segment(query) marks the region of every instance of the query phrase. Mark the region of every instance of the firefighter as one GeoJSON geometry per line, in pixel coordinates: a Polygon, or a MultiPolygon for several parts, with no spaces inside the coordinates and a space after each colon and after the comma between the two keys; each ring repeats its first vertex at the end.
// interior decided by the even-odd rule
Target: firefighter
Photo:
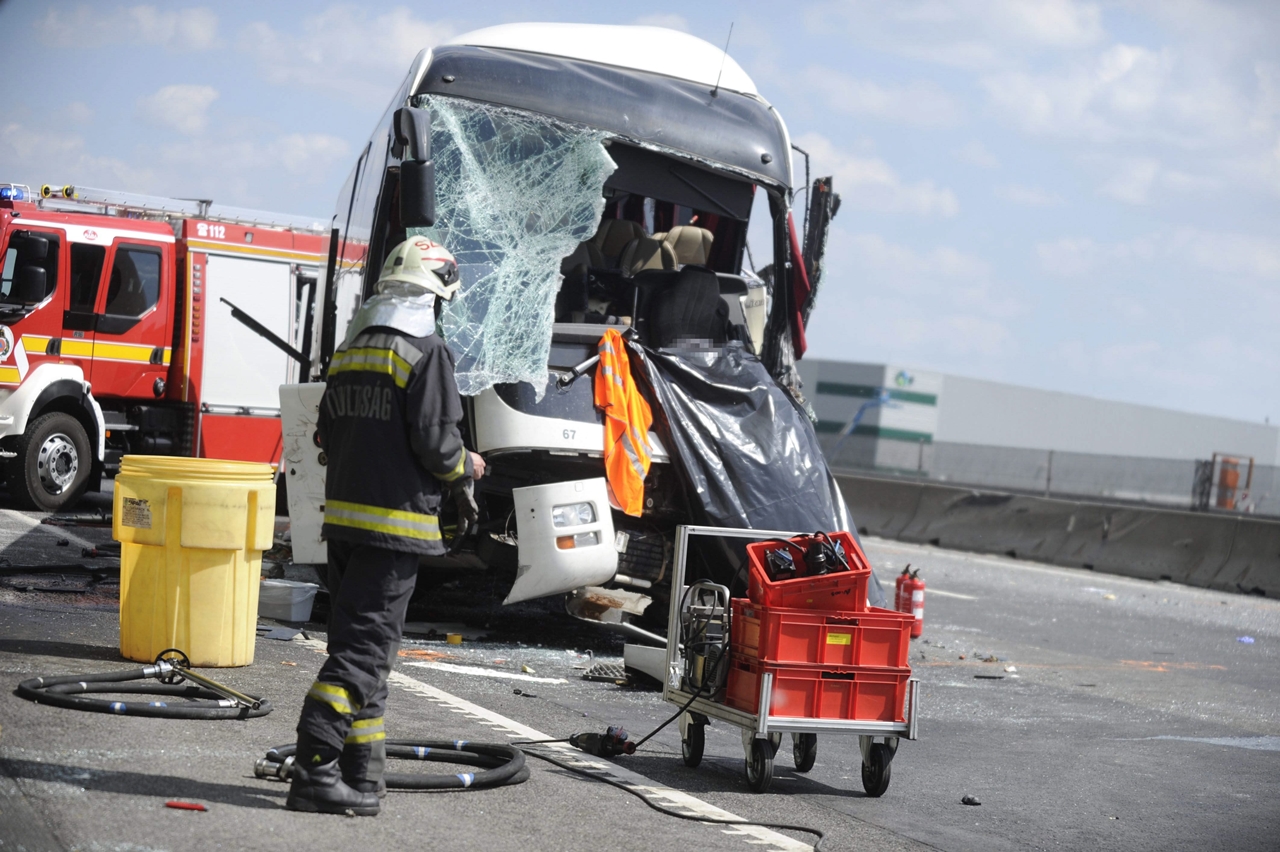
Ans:
{"type": "Polygon", "coordinates": [[[328,458],[323,536],[328,541],[328,586],[331,598],[327,659],[306,696],[297,729],[298,743],[287,807],[299,811],[377,815],[384,794],[385,736],[382,717],[388,692],[387,680],[398,650],[407,607],[422,556],[444,554],[438,518],[443,498],[457,504],[459,536],[478,518],[472,483],[484,474],[484,459],[465,448],[457,425],[463,416],[451,352],[434,330],[440,301],[451,299],[459,287],[457,265],[449,252],[425,237],[413,237],[395,248],[383,267],[376,291],[353,318],[344,343],[333,355],[318,419],[319,440],[328,458]]]}

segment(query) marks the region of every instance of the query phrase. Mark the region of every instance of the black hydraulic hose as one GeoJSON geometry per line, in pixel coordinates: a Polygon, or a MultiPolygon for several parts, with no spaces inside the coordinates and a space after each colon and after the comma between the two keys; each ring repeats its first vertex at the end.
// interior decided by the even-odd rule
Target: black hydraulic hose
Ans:
{"type": "MultiPolygon", "coordinates": [[[[524,752],[510,745],[478,743],[462,740],[446,741],[424,740],[386,740],[387,758],[449,763],[478,767],[481,771],[448,774],[386,773],[384,779],[389,790],[427,790],[480,789],[523,783],[529,776],[524,752]]],[[[291,776],[292,760],[296,753],[296,743],[271,748],[255,767],[257,777],[287,779],[291,776]]]]}
{"type": "Polygon", "coordinates": [[[155,665],[135,669],[105,673],[34,677],[21,682],[15,690],[15,695],[36,703],[89,712],[156,718],[213,720],[254,718],[267,715],[272,708],[268,700],[250,696],[259,706],[245,706],[205,687],[192,684],[156,683],[128,683],[167,675],[172,669],[155,665]],[[155,696],[157,701],[117,701],[86,696],[96,694],[155,696]],[[163,699],[175,699],[174,704],[163,699]]]}
{"type": "Polygon", "coordinates": [[[825,834],[821,829],[794,824],[772,823],[734,818],[726,819],[673,810],[657,803],[643,792],[622,781],[597,772],[556,758],[540,750],[528,749],[529,755],[588,778],[603,782],[637,797],[652,809],[666,815],[686,820],[714,825],[755,826],[771,829],[801,832],[813,835],[818,838],[812,847],[815,852],[821,852],[825,834]]]}

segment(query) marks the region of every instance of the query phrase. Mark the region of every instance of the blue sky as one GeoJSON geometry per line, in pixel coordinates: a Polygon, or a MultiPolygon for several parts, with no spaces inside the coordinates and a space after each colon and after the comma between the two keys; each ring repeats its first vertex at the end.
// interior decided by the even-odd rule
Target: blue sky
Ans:
{"type": "Polygon", "coordinates": [[[834,225],[824,290],[810,333],[810,356],[879,361],[1250,420],[1280,415],[1280,3],[1148,0],[1108,3],[1032,0],[680,4],[636,15],[634,6],[562,1],[447,4],[193,3],[46,3],[0,0],[7,72],[0,93],[0,180],[84,184],[328,216],[351,163],[418,49],[472,28],[524,19],[653,24],[680,28],[720,45],[734,21],[732,54],[785,116],[795,141],[811,153],[815,174],[832,174],[845,203],[834,225]]]}

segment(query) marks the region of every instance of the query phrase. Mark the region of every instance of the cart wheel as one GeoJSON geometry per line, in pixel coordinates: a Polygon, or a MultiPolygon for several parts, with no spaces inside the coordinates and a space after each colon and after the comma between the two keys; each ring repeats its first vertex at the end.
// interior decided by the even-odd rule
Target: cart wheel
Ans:
{"type": "Polygon", "coordinates": [[[746,762],[746,777],[752,792],[762,793],[767,791],[771,783],[773,770],[773,745],[766,739],[755,739],[752,744],[750,754],[746,762]]]}
{"type": "Polygon", "coordinates": [[[688,724],[686,737],[682,738],[682,754],[685,765],[690,768],[696,768],[702,761],[705,745],[705,724],[688,724]]]}
{"type": "Polygon", "coordinates": [[[793,752],[794,764],[796,771],[804,773],[810,771],[815,764],[817,751],[817,735],[810,733],[793,734],[793,752]]]}
{"type": "Polygon", "coordinates": [[[880,797],[887,791],[890,781],[892,757],[887,745],[880,743],[873,743],[869,751],[869,763],[864,763],[862,767],[862,778],[867,797],[880,797]]]}

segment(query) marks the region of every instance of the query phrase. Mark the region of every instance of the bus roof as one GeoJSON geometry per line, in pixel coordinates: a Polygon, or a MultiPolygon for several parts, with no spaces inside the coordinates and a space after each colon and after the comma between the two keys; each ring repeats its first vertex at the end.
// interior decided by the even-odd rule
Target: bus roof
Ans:
{"type": "Polygon", "coordinates": [[[562,57],[669,76],[712,87],[718,83],[721,88],[748,95],[759,95],[755,84],[738,63],[718,47],[687,33],[662,27],[559,23],[514,23],[484,28],[463,34],[444,43],[451,44],[506,49],[562,57]]]}

